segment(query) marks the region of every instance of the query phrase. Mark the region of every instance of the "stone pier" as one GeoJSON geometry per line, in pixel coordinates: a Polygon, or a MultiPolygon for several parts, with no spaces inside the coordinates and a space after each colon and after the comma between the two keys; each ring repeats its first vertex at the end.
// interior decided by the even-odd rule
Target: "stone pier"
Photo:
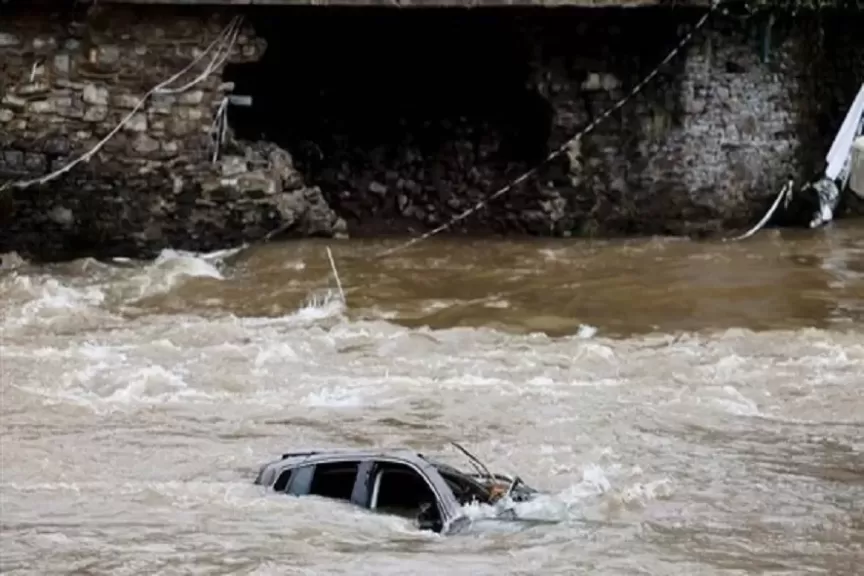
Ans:
{"type": "MultiPolygon", "coordinates": [[[[254,2],[114,2],[95,3],[0,3],[0,184],[42,178],[98,147],[92,158],[44,184],[0,191],[0,252],[13,249],[45,260],[90,255],[149,255],[165,247],[208,251],[277,233],[287,237],[420,233],[447,221],[532,167],[630,92],[668,53],[705,12],[704,6],[585,7],[543,8],[507,5],[496,9],[393,10],[370,1],[365,8],[302,6],[255,7],[254,2]],[[187,89],[147,93],[197,59],[237,15],[244,21],[223,60],[209,53],[168,88],[191,84],[187,89]],[[227,105],[227,126],[220,125],[227,97],[252,106],[227,105]]],[[[825,13],[818,21],[810,15],[742,18],[718,15],[632,99],[531,178],[447,232],[556,235],[715,234],[755,223],[788,177],[803,182],[821,169],[820,162],[864,73],[864,20],[859,13],[825,13]]]]}
{"type": "MultiPolygon", "coordinates": [[[[91,160],[44,184],[0,191],[0,251],[13,249],[47,259],[92,255],[150,255],[165,247],[206,251],[259,238],[276,229],[295,236],[332,235],[344,227],[317,188],[307,186],[286,151],[265,143],[241,145],[229,138],[214,162],[216,114],[232,87],[221,78],[224,63],[186,89],[171,93],[170,88],[182,88],[203,74],[212,58],[209,54],[163,92],[146,97],[147,93],[194,61],[228,25],[232,14],[209,10],[185,10],[170,6],[142,12],[130,7],[92,8],[71,13],[37,7],[1,7],[0,24],[0,183],[33,179],[57,170],[99,145],[125,119],[121,129],[107,140],[91,160]],[[129,117],[143,99],[145,104],[129,117]]],[[[258,60],[266,45],[246,23],[239,32],[225,63],[244,63],[258,60]]]]}

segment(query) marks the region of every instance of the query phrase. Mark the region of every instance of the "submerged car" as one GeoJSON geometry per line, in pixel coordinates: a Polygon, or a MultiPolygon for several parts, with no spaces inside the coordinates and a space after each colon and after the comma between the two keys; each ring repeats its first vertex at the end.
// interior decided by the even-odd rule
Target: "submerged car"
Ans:
{"type": "Polygon", "coordinates": [[[463,506],[474,503],[495,506],[501,518],[516,520],[509,503],[532,500],[540,492],[528,486],[518,477],[492,473],[467,451],[455,445],[468,456],[478,473],[466,473],[446,464],[432,460],[417,452],[405,449],[385,450],[316,450],[289,452],[261,467],[255,483],[277,492],[297,496],[312,495],[345,501],[366,509],[414,519],[419,529],[448,534],[459,532],[471,523],[463,506]]]}

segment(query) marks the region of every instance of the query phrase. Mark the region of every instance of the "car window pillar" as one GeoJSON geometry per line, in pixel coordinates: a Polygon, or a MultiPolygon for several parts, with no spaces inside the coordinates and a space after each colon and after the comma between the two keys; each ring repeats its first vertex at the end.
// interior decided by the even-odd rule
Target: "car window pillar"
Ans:
{"type": "Polygon", "coordinates": [[[370,493],[372,472],[374,468],[374,461],[366,460],[359,463],[357,474],[351,496],[351,503],[366,508],[370,507],[370,493]]]}

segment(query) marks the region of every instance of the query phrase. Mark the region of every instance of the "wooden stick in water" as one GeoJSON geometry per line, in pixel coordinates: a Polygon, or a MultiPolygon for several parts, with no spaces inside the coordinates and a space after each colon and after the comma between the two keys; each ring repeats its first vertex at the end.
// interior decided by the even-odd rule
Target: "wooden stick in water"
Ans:
{"type": "Polygon", "coordinates": [[[343,304],[347,304],[347,303],[338,272],[332,254],[331,250],[328,245],[326,248],[332,271],[334,276],[336,280],[339,291],[343,304]]]}

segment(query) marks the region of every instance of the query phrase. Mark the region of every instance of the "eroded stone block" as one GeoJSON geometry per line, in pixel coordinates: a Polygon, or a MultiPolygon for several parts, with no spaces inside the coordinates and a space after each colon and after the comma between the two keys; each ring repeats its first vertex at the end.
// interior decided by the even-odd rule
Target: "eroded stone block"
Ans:
{"type": "Polygon", "coordinates": [[[220,167],[221,165],[221,172],[224,177],[230,177],[245,173],[248,171],[247,161],[245,157],[237,156],[226,156],[221,159],[220,167]]]}
{"type": "Polygon", "coordinates": [[[83,100],[85,103],[90,105],[107,107],[109,100],[109,92],[107,88],[102,86],[98,86],[91,83],[84,86],[83,95],[83,100]]]}
{"type": "Polygon", "coordinates": [[[178,103],[186,105],[198,105],[202,103],[204,98],[204,93],[200,90],[195,90],[178,95],[178,103]]]}
{"type": "Polygon", "coordinates": [[[26,107],[27,103],[25,99],[11,94],[7,94],[0,100],[0,104],[14,110],[22,110],[26,107]]]}
{"type": "Polygon", "coordinates": [[[108,117],[108,107],[104,105],[94,105],[86,108],[83,118],[85,122],[102,122],[108,117]]]}
{"type": "Polygon", "coordinates": [[[102,45],[97,48],[95,56],[96,63],[103,65],[112,65],[117,63],[120,59],[120,50],[118,46],[114,45],[102,45]]]}
{"type": "Polygon", "coordinates": [[[158,114],[168,115],[172,113],[173,106],[176,102],[176,96],[169,94],[163,94],[157,93],[152,95],[149,104],[150,110],[158,114]]]}
{"type": "Polygon", "coordinates": [[[118,108],[129,109],[133,109],[137,107],[140,102],[140,97],[128,94],[118,94],[111,97],[111,105],[118,108]]]}
{"type": "Polygon", "coordinates": [[[53,59],[53,65],[55,72],[61,75],[65,76],[69,74],[71,69],[71,57],[67,54],[56,54],[53,59]]]}
{"type": "Polygon", "coordinates": [[[142,133],[137,135],[132,142],[132,150],[138,154],[143,155],[151,154],[157,152],[160,148],[159,142],[146,134],[142,133]]]}
{"type": "Polygon", "coordinates": [[[24,155],[21,151],[15,150],[8,150],[3,154],[3,158],[6,165],[12,168],[18,168],[23,167],[24,159],[24,155]]]}
{"type": "Polygon", "coordinates": [[[43,81],[38,81],[19,86],[16,91],[20,96],[34,96],[48,93],[50,91],[50,87],[48,83],[43,81]]]}
{"type": "Polygon", "coordinates": [[[9,47],[20,46],[21,41],[16,35],[6,32],[0,32],[0,48],[9,47]]]}
{"type": "Polygon", "coordinates": [[[142,113],[136,113],[126,122],[124,129],[131,132],[146,132],[148,128],[147,116],[142,113]]]}
{"type": "Polygon", "coordinates": [[[33,114],[48,114],[53,113],[55,109],[52,101],[46,100],[38,100],[32,101],[28,104],[28,111],[33,114]]]}

